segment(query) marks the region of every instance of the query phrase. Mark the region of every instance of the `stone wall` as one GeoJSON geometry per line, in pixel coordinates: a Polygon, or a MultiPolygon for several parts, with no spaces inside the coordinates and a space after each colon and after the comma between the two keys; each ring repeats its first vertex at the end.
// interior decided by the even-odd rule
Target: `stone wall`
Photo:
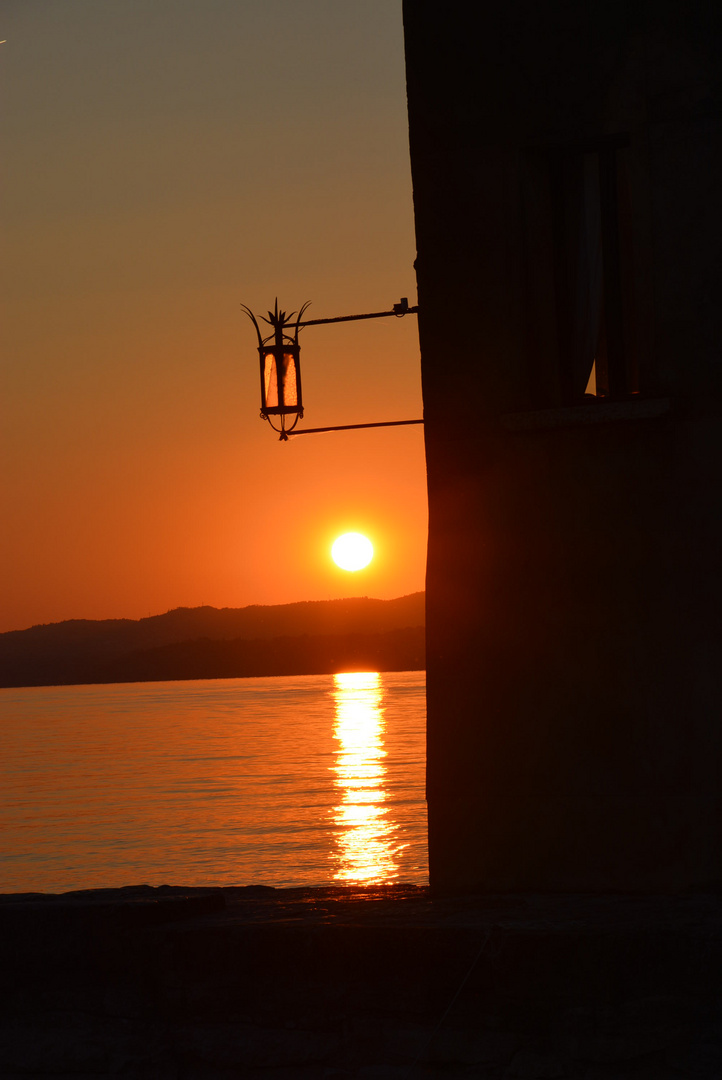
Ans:
{"type": "Polygon", "coordinates": [[[722,661],[720,639],[722,520],[722,201],[722,8],[709,2],[541,4],[520,0],[485,2],[472,28],[462,3],[410,0],[404,8],[429,502],[427,601],[428,791],[431,884],[437,889],[648,890],[696,886],[722,878],[722,661]],[[591,161],[606,195],[598,197],[602,216],[605,337],[597,342],[598,377],[612,370],[612,342],[617,383],[602,398],[574,389],[570,330],[578,267],[569,263],[573,183],[591,161]]]}
{"type": "Polygon", "coordinates": [[[660,898],[503,896],[454,900],[433,899],[425,888],[401,887],[314,890],[137,888],[51,897],[0,897],[0,1073],[3,1079],[130,1076],[137,1080],[261,1080],[417,1080],[422,1077],[490,1077],[669,1080],[716,1080],[722,1073],[722,905],[715,894],[660,898]]]}

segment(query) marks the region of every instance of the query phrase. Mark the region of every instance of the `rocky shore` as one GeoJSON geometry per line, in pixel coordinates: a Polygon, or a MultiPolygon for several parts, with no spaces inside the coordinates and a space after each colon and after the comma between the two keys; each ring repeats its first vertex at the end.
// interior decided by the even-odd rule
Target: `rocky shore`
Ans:
{"type": "Polygon", "coordinates": [[[57,895],[8,895],[0,898],[0,956],[3,996],[0,1030],[0,1075],[2,1079],[123,1076],[151,1080],[311,1079],[376,1080],[440,1077],[702,1080],[722,1077],[722,898],[714,893],[660,897],[596,896],[491,896],[444,900],[413,886],[276,890],[262,887],[212,889],[143,886],[57,895]]]}

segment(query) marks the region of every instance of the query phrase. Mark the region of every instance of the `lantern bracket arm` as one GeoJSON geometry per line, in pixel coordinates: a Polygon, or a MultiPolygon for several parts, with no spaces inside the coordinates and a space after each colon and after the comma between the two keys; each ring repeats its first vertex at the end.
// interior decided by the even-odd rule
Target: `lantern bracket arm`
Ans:
{"type": "Polygon", "coordinates": [[[299,320],[295,325],[300,329],[309,326],[355,321],[395,316],[402,317],[407,314],[418,314],[419,309],[418,305],[409,306],[405,297],[399,303],[394,305],[391,310],[386,311],[334,317],[300,321],[303,312],[306,306],[299,313],[299,320]]]}
{"type": "MultiPolygon", "coordinates": [[[[257,333],[260,349],[274,338],[276,331],[280,330],[282,335],[287,327],[295,331],[293,341],[297,345],[299,331],[305,327],[391,317],[401,318],[407,314],[418,314],[419,305],[409,306],[407,298],[402,298],[400,302],[393,305],[392,310],[307,320],[302,321],[304,313],[311,302],[305,302],[296,315],[295,311],[288,317],[284,311],[279,312],[277,298],[274,311],[268,313],[268,318],[261,316],[273,329],[274,333],[264,338],[254,313],[245,304],[240,305],[252,321],[257,333]]],[[[291,334],[284,334],[290,340],[291,334]]]]}
{"type": "Polygon", "coordinates": [[[281,436],[282,441],[287,441],[289,435],[297,436],[305,434],[315,434],[336,431],[352,430],[373,428],[407,426],[424,424],[424,418],[407,420],[375,422],[369,423],[353,424],[329,426],[316,428],[306,428],[297,430],[287,429],[281,436]]]}

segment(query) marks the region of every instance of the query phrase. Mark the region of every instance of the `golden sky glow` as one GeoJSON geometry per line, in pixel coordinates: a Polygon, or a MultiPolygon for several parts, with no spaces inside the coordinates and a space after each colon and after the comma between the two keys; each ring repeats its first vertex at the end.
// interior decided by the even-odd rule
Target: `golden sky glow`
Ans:
{"type": "MultiPolygon", "coordinates": [[[[2,492],[0,631],[67,618],[141,617],[182,605],[236,606],[362,594],[387,598],[424,588],[426,509],[422,430],[410,428],[305,436],[283,444],[259,418],[259,370],[254,331],[239,304],[263,313],[277,297],[287,311],[311,299],[310,318],[384,309],[405,295],[415,302],[414,245],[400,5],[374,0],[358,5],[319,0],[201,0],[130,3],[125,0],[66,0],[62,3],[17,4],[6,7],[2,56],[4,266],[2,492]],[[354,530],[374,537],[375,558],[357,578],[337,568],[327,556],[334,538],[354,530]],[[267,79],[268,55],[274,55],[274,80],[267,79]]],[[[421,413],[417,324],[412,317],[306,329],[300,338],[306,427],[420,417],[421,413]]]]}

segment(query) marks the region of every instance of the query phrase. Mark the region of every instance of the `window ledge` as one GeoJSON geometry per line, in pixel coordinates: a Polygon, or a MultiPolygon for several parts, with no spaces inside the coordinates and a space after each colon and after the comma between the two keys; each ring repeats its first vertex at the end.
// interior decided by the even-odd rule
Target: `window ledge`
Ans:
{"type": "Polygon", "coordinates": [[[640,398],[631,400],[611,402],[601,401],[577,406],[547,410],[506,414],[500,418],[500,424],[508,430],[515,431],[581,426],[593,424],[658,417],[670,412],[670,401],[666,398],[640,398]]]}

